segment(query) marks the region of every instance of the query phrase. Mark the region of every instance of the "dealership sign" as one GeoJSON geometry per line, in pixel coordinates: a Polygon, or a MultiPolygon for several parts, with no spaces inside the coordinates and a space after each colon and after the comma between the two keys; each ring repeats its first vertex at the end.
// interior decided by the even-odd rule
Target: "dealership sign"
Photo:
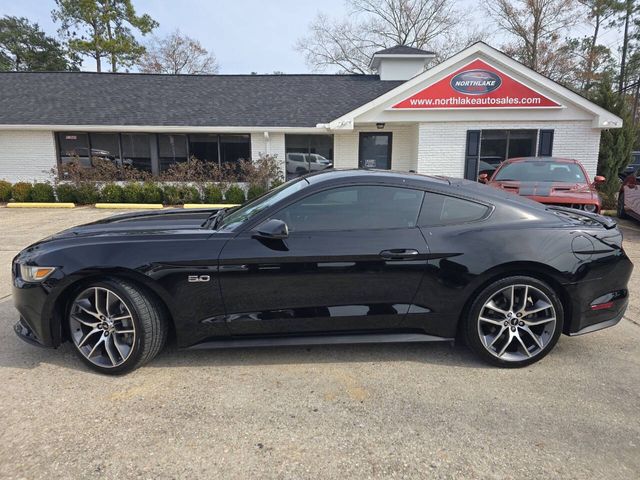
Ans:
{"type": "Polygon", "coordinates": [[[464,67],[391,107],[393,109],[451,109],[484,108],[555,108],[562,106],[556,102],[510,77],[483,61],[476,59],[464,67]]]}

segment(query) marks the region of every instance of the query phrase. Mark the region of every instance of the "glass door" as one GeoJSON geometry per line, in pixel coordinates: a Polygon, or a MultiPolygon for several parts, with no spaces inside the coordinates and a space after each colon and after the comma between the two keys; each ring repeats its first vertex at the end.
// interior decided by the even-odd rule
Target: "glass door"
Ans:
{"type": "Polygon", "coordinates": [[[361,132],[359,139],[359,168],[386,169],[391,169],[391,161],[392,133],[366,132],[361,132]]]}

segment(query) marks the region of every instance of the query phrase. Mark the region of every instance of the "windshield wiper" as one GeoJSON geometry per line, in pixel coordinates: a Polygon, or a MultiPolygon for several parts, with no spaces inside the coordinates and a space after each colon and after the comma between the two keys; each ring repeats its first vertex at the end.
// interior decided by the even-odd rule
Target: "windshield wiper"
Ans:
{"type": "Polygon", "coordinates": [[[204,221],[201,227],[206,228],[216,229],[217,226],[224,217],[229,209],[223,208],[212,214],[204,221]]]}

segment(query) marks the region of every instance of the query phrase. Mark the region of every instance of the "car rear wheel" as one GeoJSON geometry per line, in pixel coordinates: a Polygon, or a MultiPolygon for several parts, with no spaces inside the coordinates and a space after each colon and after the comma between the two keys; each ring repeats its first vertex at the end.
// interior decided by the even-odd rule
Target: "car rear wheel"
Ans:
{"type": "Polygon", "coordinates": [[[618,218],[624,219],[628,218],[628,216],[625,211],[624,204],[624,193],[620,192],[618,196],[617,205],[617,214],[618,218]]]}
{"type": "Polygon", "coordinates": [[[88,285],[75,296],[68,313],[68,321],[69,333],[76,352],[83,361],[93,369],[105,374],[120,374],[128,372],[151,360],[162,348],[166,340],[168,327],[163,309],[156,306],[147,293],[131,283],[118,279],[109,279],[88,285]]]}
{"type": "Polygon", "coordinates": [[[484,289],[472,303],[465,325],[465,334],[468,345],[487,362],[502,367],[522,367],[533,363],[543,358],[555,346],[562,331],[563,323],[563,310],[562,305],[553,289],[544,282],[528,276],[515,276],[498,280],[484,289]]]}

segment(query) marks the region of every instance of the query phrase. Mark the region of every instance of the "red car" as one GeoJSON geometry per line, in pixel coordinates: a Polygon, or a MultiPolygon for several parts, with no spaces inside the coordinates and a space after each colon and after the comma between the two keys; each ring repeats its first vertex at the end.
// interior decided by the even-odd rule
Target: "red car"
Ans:
{"type": "Polygon", "coordinates": [[[625,178],[622,184],[618,197],[618,205],[617,212],[619,218],[625,218],[632,217],[640,221],[640,168],[625,178]]]}
{"type": "Polygon", "coordinates": [[[576,160],[550,157],[526,157],[509,159],[500,164],[491,177],[485,174],[479,175],[479,181],[487,184],[531,199],[546,204],[570,207],[600,214],[601,206],[601,200],[594,186],[605,181],[604,177],[596,176],[592,184],[582,164],[576,160]]]}

